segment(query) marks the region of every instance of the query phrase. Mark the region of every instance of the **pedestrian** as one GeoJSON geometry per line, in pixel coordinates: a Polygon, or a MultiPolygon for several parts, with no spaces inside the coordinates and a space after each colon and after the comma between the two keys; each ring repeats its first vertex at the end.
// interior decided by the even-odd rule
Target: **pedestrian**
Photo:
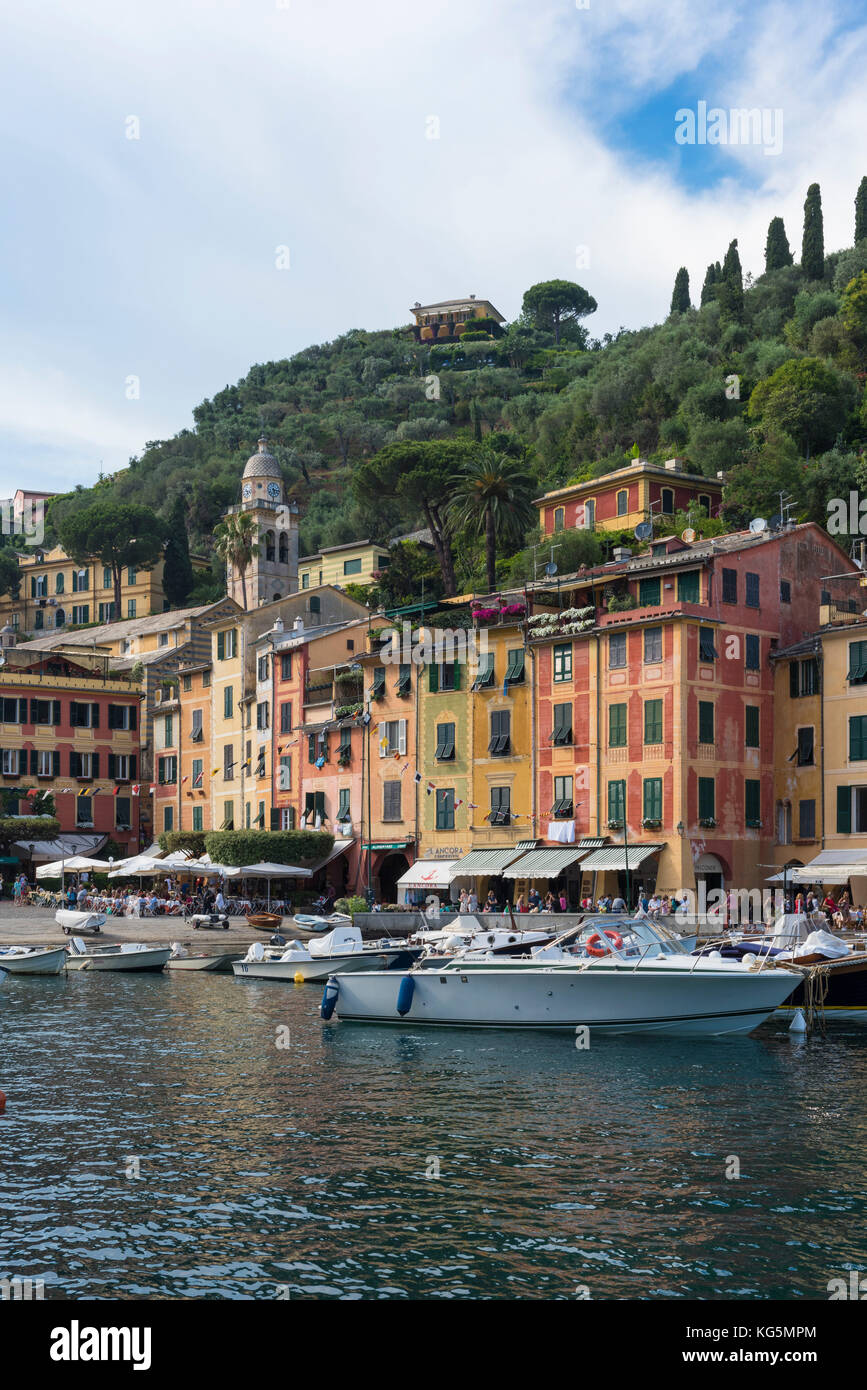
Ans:
{"type": "Polygon", "coordinates": [[[469,913],[477,913],[479,906],[477,893],[474,888],[469,891],[468,898],[469,913]]]}
{"type": "Polygon", "coordinates": [[[559,911],[565,913],[568,909],[568,901],[566,895],[565,889],[561,889],[559,896],[559,911]]]}
{"type": "Polygon", "coordinates": [[[469,896],[466,889],[462,889],[460,890],[458,910],[459,914],[467,914],[469,911],[469,896]]]}

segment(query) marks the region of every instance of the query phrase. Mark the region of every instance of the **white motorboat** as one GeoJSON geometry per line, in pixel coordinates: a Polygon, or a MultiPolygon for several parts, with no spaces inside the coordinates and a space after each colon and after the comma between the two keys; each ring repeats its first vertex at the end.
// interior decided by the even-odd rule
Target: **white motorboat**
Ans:
{"type": "Polygon", "coordinates": [[[473,914],[462,914],[443,927],[421,929],[410,938],[412,944],[420,944],[424,947],[423,964],[431,968],[439,961],[470,950],[480,950],[493,955],[528,955],[533,948],[550,943],[557,934],[554,930],[513,928],[509,929],[486,929],[473,914]]]}
{"type": "Polygon", "coordinates": [[[260,942],[253,943],[244,959],[235,962],[232,967],[235,975],[246,978],[313,981],[327,979],[330,975],[349,971],[398,969],[413,963],[421,953],[421,947],[410,947],[405,940],[386,938],[376,943],[364,942],[360,929],[354,926],[336,928],[324,937],[312,939],[305,943],[294,941],[278,947],[266,947],[260,942]]]}
{"type": "Polygon", "coordinates": [[[203,952],[188,952],[180,942],[172,943],[171,954],[166,964],[166,969],[173,971],[208,971],[218,973],[231,973],[232,965],[243,956],[243,951],[203,952]]]}
{"type": "Polygon", "coordinates": [[[66,949],[62,946],[54,948],[15,945],[7,947],[0,947],[0,966],[10,974],[45,975],[58,975],[62,973],[67,957],[66,949]]]}
{"type": "Polygon", "coordinates": [[[171,954],[171,946],[152,946],[142,943],[127,943],[103,946],[89,951],[81,938],[74,937],[69,945],[66,962],[67,970],[84,970],[130,972],[151,972],[162,971],[171,954]]]}
{"type": "Polygon", "coordinates": [[[55,914],[55,920],[62,928],[65,935],[70,935],[74,932],[88,931],[98,935],[108,918],[105,913],[81,911],[70,909],[58,909],[55,914]]]}
{"type": "Polygon", "coordinates": [[[751,956],[742,961],[684,954],[680,942],[657,922],[608,916],[589,918],[548,945],[534,950],[529,958],[486,955],[476,951],[456,956],[440,968],[342,974],[328,981],[320,1012],[325,1019],[335,1011],[341,1020],[410,1024],[533,1029],[575,1029],[582,1026],[603,1033],[649,1033],[718,1034],[750,1031],[764,1021],[800,983],[801,973],[751,956]]]}

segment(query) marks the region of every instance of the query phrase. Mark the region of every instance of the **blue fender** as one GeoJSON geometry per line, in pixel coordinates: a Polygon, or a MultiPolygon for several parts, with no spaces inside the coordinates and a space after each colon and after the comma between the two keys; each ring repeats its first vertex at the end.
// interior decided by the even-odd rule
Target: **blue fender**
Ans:
{"type": "Polygon", "coordinates": [[[398,993],[397,1006],[397,1013],[401,1016],[405,1016],[410,1010],[414,994],[415,986],[415,982],[414,977],[410,974],[406,974],[402,980],[398,993]]]}
{"type": "Polygon", "coordinates": [[[326,984],[319,1010],[321,1018],[327,1021],[331,1019],[336,1005],[339,992],[339,982],[335,976],[330,976],[326,984]]]}

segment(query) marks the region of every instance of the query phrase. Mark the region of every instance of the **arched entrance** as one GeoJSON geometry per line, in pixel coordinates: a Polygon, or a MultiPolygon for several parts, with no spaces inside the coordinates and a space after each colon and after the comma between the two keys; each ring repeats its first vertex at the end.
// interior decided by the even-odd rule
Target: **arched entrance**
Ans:
{"type": "Polygon", "coordinates": [[[700,886],[703,881],[708,898],[712,892],[724,890],[725,869],[718,856],[704,852],[697,859],[694,867],[697,891],[701,891],[700,886]]]}
{"type": "Polygon", "coordinates": [[[376,869],[374,885],[378,899],[382,903],[395,903],[397,899],[397,882],[410,866],[406,853],[388,853],[376,869]]]}

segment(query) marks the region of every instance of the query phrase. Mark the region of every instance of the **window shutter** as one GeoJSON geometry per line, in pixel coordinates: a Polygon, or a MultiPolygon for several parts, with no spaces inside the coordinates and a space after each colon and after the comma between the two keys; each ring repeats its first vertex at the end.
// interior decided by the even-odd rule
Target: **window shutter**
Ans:
{"type": "Polygon", "coordinates": [[[30,749],[30,776],[37,776],[38,766],[38,753],[36,749],[30,749]]]}
{"type": "Polygon", "coordinates": [[[137,759],[136,755],[131,755],[129,761],[130,779],[135,781],[137,769],[137,759]]]}
{"type": "Polygon", "coordinates": [[[280,810],[277,808],[272,808],[270,812],[270,829],[273,831],[280,830],[280,810]]]}
{"type": "Polygon", "coordinates": [[[100,775],[99,768],[100,756],[97,752],[92,755],[92,778],[97,779],[100,775]]]}
{"type": "Polygon", "coordinates": [[[429,666],[429,691],[433,693],[437,692],[439,688],[439,668],[435,662],[431,662],[429,666]]]}
{"type": "Polygon", "coordinates": [[[80,776],[80,754],[73,749],[70,753],[70,777],[76,777],[80,776]]]}
{"type": "Polygon", "coordinates": [[[18,712],[19,710],[18,722],[23,724],[27,722],[27,699],[22,697],[18,702],[18,712]]]}
{"type": "Polygon", "coordinates": [[[31,697],[30,704],[30,715],[29,722],[35,724],[37,723],[37,700],[31,697]]]}
{"type": "Polygon", "coordinates": [[[91,704],[91,728],[100,728],[100,718],[99,705],[95,702],[91,704]]]}
{"type": "Polygon", "coordinates": [[[52,756],[53,776],[58,778],[61,774],[60,757],[60,753],[58,750],[54,750],[52,756]]]}
{"type": "Polygon", "coordinates": [[[398,752],[402,755],[405,755],[406,751],[407,720],[402,718],[399,722],[398,752]]]}
{"type": "Polygon", "coordinates": [[[225,657],[225,632],[221,629],[217,634],[217,659],[222,661],[225,657]]]}
{"type": "Polygon", "coordinates": [[[137,728],[137,711],[135,705],[129,705],[129,729],[134,732],[137,728]]]}
{"type": "Polygon", "coordinates": [[[116,756],[110,752],[108,755],[108,778],[113,781],[116,777],[116,756]]]}
{"type": "Polygon", "coordinates": [[[789,663],[789,692],[790,698],[799,698],[799,664],[796,660],[789,663]]]}
{"type": "Polygon", "coordinates": [[[837,834],[851,834],[851,788],[847,786],[837,786],[837,834]]]}
{"type": "Polygon", "coordinates": [[[55,726],[59,725],[61,721],[61,702],[58,700],[52,700],[52,724],[55,726]]]}
{"type": "Polygon", "coordinates": [[[453,688],[455,691],[460,690],[461,671],[461,667],[460,663],[456,661],[452,666],[453,676],[453,688]]]}
{"type": "Polygon", "coordinates": [[[27,757],[25,749],[18,750],[18,775],[23,776],[27,774],[27,757]]]}

